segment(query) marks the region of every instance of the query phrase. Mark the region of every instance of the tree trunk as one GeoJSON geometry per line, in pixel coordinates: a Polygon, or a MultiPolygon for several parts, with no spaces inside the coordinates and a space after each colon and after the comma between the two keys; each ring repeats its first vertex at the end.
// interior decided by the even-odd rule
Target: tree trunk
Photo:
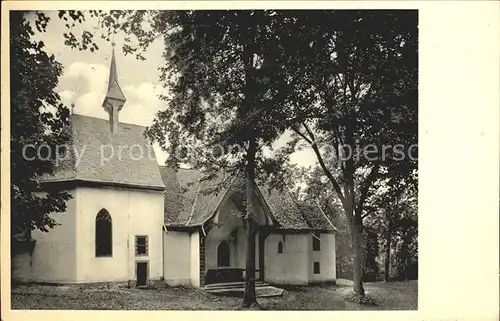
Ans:
{"type": "Polygon", "coordinates": [[[390,227],[389,227],[386,238],[386,248],[384,266],[384,278],[385,282],[389,282],[390,270],[390,252],[391,248],[392,232],[390,227]]]}
{"type": "Polygon", "coordinates": [[[355,293],[363,297],[365,294],[362,281],[364,264],[364,240],[362,232],[362,220],[355,215],[354,210],[354,199],[351,195],[351,197],[346,197],[343,206],[347,216],[348,220],[348,224],[352,241],[353,249],[354,253],[353,270],[353,279],[354,285],[353,289],[355,293]]]}
{"type": "Polygon", "coordinates": [[[403,239],[404,258],[404,270],[403,268],[404,274],[404,281],[406,281],[408,280],[409,262],[409,254],[410,256],[409,245],[410,241],[408,236],[409,234],[407,231],[403,239]]]}
{"type": "Polygon", "coordinates": [[[256,223],[252,217],[247,218],[247,224],[246,235],[247,239],[246,250],[246,266],[245,289],[243,303],[243,307],[250,307],[257,304],[256,298],[255,281],[255,238],[256,223]]]}
{"type": "Polygon", "coordinates": [[[352,224],[352,230],[351,232],[353,240],[354,258],[353,275],[354,289],[353,289],[355,293],[361,296],[365,295],[362,279],[363,275],[364,259],[364,240],[361,228],[356,224],[352,224]]]}
{"type": "Polygon", "coordinates": [[[257,226],[257,222],[255,221],[253,207],[254,184],[255,168],[256,143],[254,139],[250,139],[247,154],[246,179],[246,216],[245,220],[246,228],[246,263],[245,290],[243,300],[243,307],[248,308],[254,306],[259,306],[256,300],[255,279],[255,250],[257,226]]]}

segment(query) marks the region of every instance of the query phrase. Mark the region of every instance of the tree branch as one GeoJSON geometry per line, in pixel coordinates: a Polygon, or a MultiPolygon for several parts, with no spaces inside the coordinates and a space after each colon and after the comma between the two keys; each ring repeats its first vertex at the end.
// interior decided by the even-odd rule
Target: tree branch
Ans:
{"type": "Polygon", "coordinates": [[[294,128],[293,130],[300,136],[306,140],[309,143],[316,155],[319,163],[321,167],[325,174],[332,184],[337,195],[343,204],[345,202],[345,198],[338,183],[333,175],[324,162],[323,158],[314,140],[314,135],[307,125],[304,123],[302,124],[311,137],[311,139],[307,138],[303,133],[294,128]]]}
{"type": "Polygon", "coordinates": [[[306,130],[310,137],[314,145],[315,144],[316,144],[315,140],[315,136],[314,135],[305,122],[302,122],[302,124],[306,130]]]}
{"type": "Polygon", "coordinates": [[[308,143],[311,145],[313,144],[311,140],[307,138],[304,134],[300,132],[297,128],[293,127],[292,130],[296,133],[308,143]]]}

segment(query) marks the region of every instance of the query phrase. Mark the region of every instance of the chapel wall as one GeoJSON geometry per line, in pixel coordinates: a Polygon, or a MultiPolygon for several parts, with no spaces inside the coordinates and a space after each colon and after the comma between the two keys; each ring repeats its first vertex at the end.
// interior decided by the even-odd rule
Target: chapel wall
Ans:
{"type": "Polygon", "coordinates": [[[191,235],[189,232],[173,231],[169,230],[163,233],[163,252],[164,260],[163,275],[166,283],[171,286],[177,286],[182,285],[186,286],[191,285],[191,235]]]}
{"type": "Polygon", "coordinates": [[[309,237],[310,260],[308,265],[309,283],[315,283],[334,282],[336,279],[336,266],[335,243],[335,233],[319,233],[321,246],[319,251],[313,251],[312,236],[309,237]],[[314,263],[319,262],[319,273],[314,273],[314,263]]]}
{"type": "MultiPolygon", "coordinates": [[[[32,231],[32,238],[36,241],[31,260],[26,255],[17,262],[22,270],[21,274],[30,273],[27,279],[36,282],[59,283],[74,283],[76,280],[76,254],[78,246],[76,236],[76,221],[77,191],[75,189],[67,191],[73,197],[66,204],[66,212],[48,214],[59,224],[47,232],[43,232],[39,230],[32,231]]],[[[25,276],[22,277],[26,280],[25,276]]]]}
{"type": "Polygon", "coordinates": [[[78,187],[77,216],[77,228],[76,233],[78,242],[77,261],[77,283],[97,282],[136,281],[136,261],[148,261],[148,280],[158,280],[163,277],[164,270],[163,263],[163,238],[162,231],[164,216],[164,200],[162,191],[153,191],[112,187],[78,187]],[[112,238],[113,246],[112,257],[95,257],[95,219],[98,212],[103,208],[108,211],[112,219],[112,238]],[[148,236],[148,254],[143,256],[136,256],[135,249],[135,236],[148,236]]]}
{"type": "Polygon", "coordinates": [[[273,284],[308,285],[309,277],[308,265],[309,261],[308,234],[280,234],[272,233],[265,239],[265,260],[264,264],[265,270],[264,275],[265,281],[273,284]],[[278,253],[278,244],[281,241],[283,245],[283,253],[278,253]]]}

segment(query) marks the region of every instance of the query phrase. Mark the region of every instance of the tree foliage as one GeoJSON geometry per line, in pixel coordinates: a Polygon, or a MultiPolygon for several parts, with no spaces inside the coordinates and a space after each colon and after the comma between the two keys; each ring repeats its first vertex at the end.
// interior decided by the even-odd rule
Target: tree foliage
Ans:
{"type": "Polygon", "coordinates": [[[390,186],[382,193],[375,194],[369,201],[369,207],[373,208],[374,212],[371,216],[366,219],[365,223],[373,228],[378,234],[381,241],[381,246],[384,250],[384,260],[385,280],[387,281],[393,278],[402,279],[413,279],[417,278],[418,253],[418,227],[417,204],[417,190],[414,184],[402,187],[398,186],[390,186]]]}
{"type": "MultiPolygon", "coordinates": [[[[34,31],[33,25],[26,20],[23,12],[10,11],[10,42],[11,130],[10,137],[11,159],[11,237],[34,229],[38,229],[45,232],[56,225],[56,221],[48,213],[63,212],[66,208],[66,202],[71,196],[66,192],[47,188],[39,184],[39,178],[44,175],[51,174],[54,168],[56,146],[66,143],[69,135],[65,129],[68,121],[69,110],[60,103],[60,97],[55,91],[62,68],[61,64],[56,61],[53,55],[48,55],[44,50],[44,43],[33,40],[34,31]]],[[[38,13],[35,22],[35,26],[38,31],[43,32],[47,24],[47,19],[43,13],[38,13]]]]}
{"type": "MultiPolygon", "coordinates": [[[[404,186],[390,185],[385,181],[375,184],[374,193],[367,199],[363,221],[364,227],[363,235],[366,239],[365,256],[363,267],[363,282],[380,280],[380,272],[388,270],[387,280],[397,279],[401,280],[418,278],[418,240],[417,191],[416,186],[412,184],[404,186]],[[388,267],[384,264],[388,259],[388,267]],[[387,256],[387,248],[390,252],[387,256]]],[[[285,183],[287,188],[293,188],[299,182],[302,187],[297,194],[297,199],[307,199],[316,201],[337,229],[336,238],[336,253],[337,277],[351,279],[353,272],[353,254],[351,237],[346,216],[341,203],[336,197],[332,185],[324,177],[323,170],[318,166],[312,170],[299,172],[290,167],[285,177],[294,177],[285,183]]]]}

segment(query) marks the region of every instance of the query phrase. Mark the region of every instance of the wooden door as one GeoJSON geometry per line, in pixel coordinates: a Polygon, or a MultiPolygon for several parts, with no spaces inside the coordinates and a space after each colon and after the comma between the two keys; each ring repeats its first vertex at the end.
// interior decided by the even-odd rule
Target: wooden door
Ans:
{"type": "Polygon", "coordinates": [[[136,262],[136,278],[137,282],[136,285],[139,286],[145,286],[147,285],[148,273],[148,262],[136,262]]]}

